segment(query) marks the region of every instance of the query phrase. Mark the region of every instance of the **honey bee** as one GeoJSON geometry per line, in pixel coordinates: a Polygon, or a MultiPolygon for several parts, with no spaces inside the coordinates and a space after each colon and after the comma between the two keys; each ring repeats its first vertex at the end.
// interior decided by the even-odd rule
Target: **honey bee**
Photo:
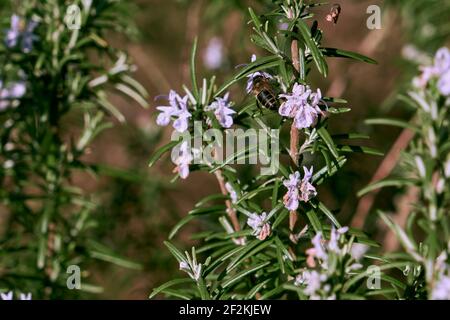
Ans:
{"type": "Polygon", "coordinates": [[[329,14],[326,16],[326,20],[335,24],[337,24],[338,20],[342,10],[341,11],[341,6],[338,4],[334,4],[331,9],[329,14]]]}
{"type": "Polygon", "coordinates": [[[253,87],[252,92],[256,98],[257,102],[264,107],[268,109],[274,110],[278,109],[280,104],[274,93],[272,89],[269,81],[266,77],[262,76],[256,76],[253,80],[253,87]]]}

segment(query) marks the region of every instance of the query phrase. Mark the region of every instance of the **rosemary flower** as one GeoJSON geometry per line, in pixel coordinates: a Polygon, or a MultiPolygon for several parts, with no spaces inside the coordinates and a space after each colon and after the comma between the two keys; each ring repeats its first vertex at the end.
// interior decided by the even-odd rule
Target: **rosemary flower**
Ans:
{"type": "Polygon", "coordinates": [[[287,209],[291,211],[297,210],[299,205],[299,201],[307,202],[311,199],[317,195],[316,189],[311,183],[313,168],[312,166],[309,170],[305,167],[303,167],[304,171],[304,175],[302,179],[300,179],[300,173],[296,172],[290,175],[288,180],[285,180],[283,183],[288,190],[284,197],[284,204],[287,209]]]}
{"type": "Polygon", "coordinates": [[[293,93],[281,94],[278,96],[284,100],[279,109],[279,114],[282,116],[294,119],[294,126],[299,129],[309,128],[317,122],[319,116],[322,112],[318,105],[322,99],[322,94],[320,88],[316,92],[312,92],[311,87],[295,83],[292,92],[293,93]]]}
{"type": "Polygon", "coordinates": [[[188,128],[189,124],[189,120],[192,116],[188,109],[188,96],[181,97],[173,90],[171,90],[168,97],[169,106],[158,106],[157,110],[161,111],[157,118],[157,124],[161,126],[167,126],[172,119],[172,117],[176,118],[173,123],[173,128],[177,131],[181,133],[185,132],[188,128]]]}
{"type": "Polygon", "coordinates": [[[228,101],[229,97],[229,93],[226,93],[224,97],[222,98],[219,97],[206,108],[206,111],[214,111],[216,118],[220,124],[223,128],[230,128],[233,124],[233,119],[231,115],[235,113],[235,112],[231,107],[231,103],[228,101]]]}
{"type": "Polygon", "coordinates": [[[266,222],[267,216],[267,214],[268,213],[264,212],[260,215],[253,213],[251,214],[247,221],[247,224],[253,229],[253,233],[252,234],[258,238],[260,240],[265,240],[271,233],[271,228],[270,223],[266,222]]]}
{"type": "Polygon", "coordinates": [[[179,269],[187,273],[193,280],[198,281],[201,275],[202,266],[201,264],[197,264],[196,261],[193,261],[191,266],[188,262],[184,261],[181,261],[179,265],[179,269]]]}
{"type": "Polygon", "coordinates": [[[24,53],[30,53],[33,47],[33,42],[37,40],[38,37],[33,33],[38,24],[36,21],[32,21],[26,24],[21,20],[19,16],[14,14],[11,18],[11,27],[6,32],[5,43],[8,48],[12,48],[16,47],[20,42],[21,48],[24,53]]]}
{"type": "Polygon", "coordinates": [[[178,157],[174,161],[177,166],[176,167],[174,171],[177,172],[182,179],[186,179],[188,177],[189,173],[189,166],[193,159],[192,153],[189,147],[187,142],[186,141],[181,144],[181,145],[179,149],[179,153],[178,157]]]}
{"type": "Polygon", "coordinates": [[[447,47],[443,47],[437,51],[434,59],[434,63],[429,66],[421,66],[420,69],[423,72],[420,76],[414,79],[413,83],[415,86],[423,89],[427,86],[431,79],[437,78],[437,86],[440,92],[444,96],[450,96],[450,51],[447,47]]]}

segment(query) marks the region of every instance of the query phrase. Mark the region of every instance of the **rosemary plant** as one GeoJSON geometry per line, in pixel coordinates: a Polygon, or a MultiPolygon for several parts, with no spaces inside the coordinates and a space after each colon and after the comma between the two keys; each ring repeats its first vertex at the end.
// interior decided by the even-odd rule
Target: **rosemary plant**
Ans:
{"type": "MultiPolygon", "coordinates": [[[[191,87],[183,86],[183,94],[170,91],[167,106],[159,106],[158,124],[164,126],[172,125],[175,130],[172,141],[157,151],[150,161],[150,167],[170,149],[175,166],[175,179],[186,179],[193,171],[204,171],[215,175],[221,192],[202,199],[173,229],[168,238],[173,239],[178,231],[193,220],[208,222],[206,230],[191,236],[200,243],[189,251],[180,250],[171,241],[165,243],[186,276],[174,279],[153,290],[151,298],[160,293],[170,297],[189,299],[352,299],[395,293],[395,281],[386,277],[389,286],[387,291],[376,285],[370,285],[370,273],[364,268],[375,262],[366,253],[368,246],[377,246],[364,232],[341,226],[333,211],[325,205],[316,189],[345,165],[348,153],[357,152],[379,154],[375,150],[354,144],[353,140],[363,138],[361,134],[329,132],[329,123],[349,110],[344,99],[323,95],[321,89],[312,89],[309,80],[310,74],[317,71],[326,78],[328,72],[327,58],[334,57],[350,58],[360,62],[375,63],[372,59],[353,52],[323,46],[319,22],[314,20],[314,8],[323,4],[306,1],[283,0],[264,5],[262,14],[249,9],[253,29],[252,42],[267,54],[258,58],[253,57],[250,63],[241,68],[234,77],[219,86],[214,78],[198,81],[195,65],[196,44],[193,48],[191,62],[191,87]],[[272,156],[280,157],[279,165],[262,172],[258,166],[246,167],[245,175],[231,164],[257,156],[270,157],[269,152],[263,152],[252,143],[232,152],[223,161],[223,142],[217,137],[230,132],[231,127],[263,132],[262,141],[276,141],[281,148],[271,148],[272,156]],[[247,80],[246,92],[255,96],[248,97],[242,102],[231,102],[230,86],[241,85],[243,79],[247,80]]],[[[380,269],[398,268],[396,264],[385,264],[380,269]]]]}
{"type": "Polygon", "coordinates": [[[113,91],[121,92],[146,107],[146,91],[131,75],[135,69],[125,52],[116,48],[106,37],[110,32],[122,33],[130,31],[126,5],[120,0],[77,1],[50,0],[46,1],[24,1],[19,4],[12,1],[2,13],[2,39],[0,47],[0,159],[1,198],[0,263],[0,290],[5,297],[25,293],[37,299],[78,296],[79,291],[67,287],[67,280],[71,265],[80,268],[82,279],[78,289],[96,293],[102,289],[88,283],[89,265],[94,258],[131,267],[137,266],[120,258],[95,240],[91,231],[98,223],[92,213],[96,206],[94,195],[85,193],[82,187],[73,182],[74,176],[80,172],[95,174],[99,171],[97,166],[85,160],[93,140],[106,129],[112,126],[110,114],[123,123],[125,118],[107,96],[113,91]]]}
{"type": "Polygon", "coordinates": [[[403,158],[399,170],[400,176],[391,177],[367,187],[363,192],[369,191],[376,188],[391,186],[413,188],[418,190],[416,198],[409,204],[410,208],[405,226],[401,226],[393,221],[384,213],[380,212],[381,216],[394,232],[405,249],[405,253],[400,253],[388,255],[389,259],[407,263],[404,268],[404,273],[407,277],[404,297],[408,299],[450,299],[450,277],[449,256],[450,222],[449,218],[450,204],[450,191],[448,187],[450,176],[450,127],[449,123],[450,101],[450,50],[444,47],[438,50],[432,63],[420,67],[422,74],[415,78],[408,94],[402,97],[402,101],[415,110],[415,115],[409,123],[393,119],[380,119],[379,124],[394,125],[402,127],[412,131],[414,136],[408,147],[403,153],[403,158]]]}

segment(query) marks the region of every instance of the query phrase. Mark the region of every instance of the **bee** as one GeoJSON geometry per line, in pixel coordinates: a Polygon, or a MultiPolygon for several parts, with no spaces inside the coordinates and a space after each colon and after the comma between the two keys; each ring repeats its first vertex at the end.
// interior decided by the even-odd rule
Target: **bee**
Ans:
{"type": "Polygon", "coordinates": [[[279,101],[273,91],[269,81],[266,77],[259,75],[253,78],[253,85],[252,92],[256,98],[257,102],[264,107],[271,110],[277,110],[280,105],[279,101]]]}
{"type": "Polygon", "coordinates": [[[342,10],[341,11],[341,6],[338,4],[334,4],[331,9],[329,14],[326,16],[326,20],[335,24],[337,24],[338,20],[342,10]]]}

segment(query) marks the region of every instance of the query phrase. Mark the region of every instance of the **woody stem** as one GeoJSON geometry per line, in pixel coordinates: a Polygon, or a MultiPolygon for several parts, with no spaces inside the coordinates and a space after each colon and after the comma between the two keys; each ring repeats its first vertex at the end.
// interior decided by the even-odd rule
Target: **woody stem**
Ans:
{"type": "MultiPolygon", "coordinates": [[[[298,167],[299,163],[298,164],[299,150],[299,130],[295,127],[294,122],[291,126],[290,135],[290,156],[295,166],[298,167]]],[[[300,65],[299,56],[298,41],[294,39],[291,44],[291,50],[292,62],[293,66],[298,73],[300,73],[300,65]]],[[[290,211],[289,222],[289,227],[292,235],[294,231],[295,227],[298,217],[296,210],[292,210],[294,211],[290,211]]]]}
{"type": "MultiPolygon", "coordinates": [[[[225,204],[227,208],[227,214],[231,221],[235,231],[240,231],[240,227],[236,212],[236,211],[232,206],[232,205],[231,201],[227,199],[226,201],[225,199],[225,204]]],[[[228,196],[228,192],[225,186],[225,181],[221,170],[215,170],[215,175],[219,184],[221,191],[224,196],[228,196]]]]}

